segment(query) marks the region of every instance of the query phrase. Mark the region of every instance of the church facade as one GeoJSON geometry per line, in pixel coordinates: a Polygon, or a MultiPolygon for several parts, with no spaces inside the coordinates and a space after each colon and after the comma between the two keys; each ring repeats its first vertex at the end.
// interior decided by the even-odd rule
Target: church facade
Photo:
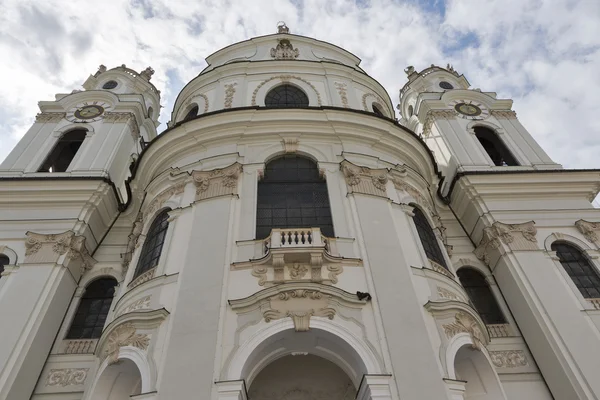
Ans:
{"type": "Polygon", "coordinates": [[[453,67],[405,68],[406,83],[399,93],[399,119],[387,91],[360,67],[360,58],[332,44],[293,34],[282,24],[277,33],[233,44],[207,57],[208,66],[179,92],[166,130],[157,135],[160,93],[151,82],[152,68],[139,72],[123,66],[109,69],[103,66],[83,84],[84,90],[56,95],[55,101],[41,101],[36,121],[0,167],[0,400],[66,400],[177,399],[250,400],[351,399],[437,400],[600,399],[600,212],[590,204],[600,189],[599,170],[568,170],[551,160],[516,117],[511,100],[474,88],[453,67]]]}

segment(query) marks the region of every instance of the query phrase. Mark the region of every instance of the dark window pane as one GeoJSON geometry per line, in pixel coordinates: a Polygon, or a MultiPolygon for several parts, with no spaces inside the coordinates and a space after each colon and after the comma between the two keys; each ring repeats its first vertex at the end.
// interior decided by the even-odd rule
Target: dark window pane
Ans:
{"type": "Polygon", "coordinates": [[[115,291],[116,280],[109,278],[103,278],[95,281],[88,286],[80,302],[74,318],[66,338],[69,339],[80,339],[99,338],[105,323],[115,291]]]}
{"type": "Polygon", "coordinates": [[[284,108],[291,107],[309,107],[309,100],[305,93],[297,87],[290,85],[281,85],[268,92],[265,98],[265,106],[275,108],[280,107],[284,108]]]}
{"type": "Polygon", "coordinates": [[[0,254],[0,275],[4,270],[4,268],[5,266],[10,264],[10,261],[8,257],[4,254],[0,254]]]}
{"type": "Polygon", "coordinates": [[[330,237],[334,235],[326,183],[320,175],[316,165],[308,159],[292,155],[288,155],[269,162],[266,167],[264,177],[258,185],[257,208],[257,219],[256,238],[266,238],[273,228],[303,228],[318,227],[324,235],[330,237]]]}
{"type": "Polygon", "coordinates": [[[590,263],[580,250],[569,244],[562,242],[554,242],[551,247],[556,253],[559,258],[561,264],[576,286],[580,291],[584,298],[600,298],[600,274],[590,263]]]}
{"type": "Polygon", "coordinates": [[[38,172],[65,172],[85,139],[87,131],[79,129],[77,130],[69,131],[62,136],[54,147],[52,151],[38,170],[38,172]]]}
{"type": "Polygon", "coordinates": [[[422,211],[418,207],[414,207],[414,215],[413,219],[416,226],[419,237],[426,254],[429,259],[439,264],[448,270],[445,259],[441,250],[434,232],[422,211]]]}
{"type": "Polygon", "coordinates": [[[457,273],[460,281],[468,295],[473,305],[480,315],[485,324],[498,324],[507,323],[501,311],[496,300],[487,283],[484,276],[477,271],[471,268],[462,268],[457,273]]]}
{"type": "Polygon", "coordinates": [[[496,166],[518,166],[519,164],[503,142],[496,133],[489,129],[484,127],[475,127],[474,130],[477,138],[484,149],[496,166]]]}
{"type": "Polygon", "coordinates": [[[185,121],[190,120],[194,118],[198,115],[199,107],[196,105],[190,109],[186,115],[183,120],[185,121]]]}
{"type": "Polygon", "coordinates": [[[155,218],[147,233],[145,242],[142,248],[136,269],[134,274],[134,278],[153,268],[158,264],[164,243],[166,232],[168,228],[169,209],[165,209],[155,218]]]}

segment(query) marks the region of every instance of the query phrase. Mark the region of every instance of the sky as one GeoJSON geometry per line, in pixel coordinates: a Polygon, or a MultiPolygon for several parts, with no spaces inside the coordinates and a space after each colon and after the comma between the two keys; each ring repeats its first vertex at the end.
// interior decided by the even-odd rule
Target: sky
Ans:
{"type": "Polygon", "coordinates": [[[165,130],[177,92],[206,66],[204,58],[222,47],[251,37],[275,33],[277,21],[285,21],[291,32],[331,42],[352,52],[362,59],[361,67],[385,86],[395,106],[398,102],[398,91],[406,82],[405,67],[412,64],[418,71],[432,64],[444,66],[449,63],[469,80],[473,88],[497,92],[500,98],[511,98],[520,121],[555,161],[567,168],[600,168],[600,0],[229,0],[108,0],[97,2],[78,0],[0,0],[0,160],[4,159],[35,120],[38,101],[53,100],[56,93],[68,93],[77,88],[104,63],[109,69],[123,64],[138,71],[150,66],[156,71],[151,80],[163,94],[159,132],[165,130]]]}

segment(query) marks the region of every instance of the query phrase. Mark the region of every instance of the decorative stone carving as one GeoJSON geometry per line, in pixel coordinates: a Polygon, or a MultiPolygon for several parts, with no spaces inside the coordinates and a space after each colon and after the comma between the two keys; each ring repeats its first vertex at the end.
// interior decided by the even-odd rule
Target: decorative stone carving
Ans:
{"type": "Polygon", "coordinates": [[[516,112],[512,110],[491,110],[491,115],[497,117],[495,118],[515,119],[517,118],[516,112]]]}
{"type": "Polygon", "coordinates": [[[27,239],[25,243],[26,251],[26,262],[56,262],[60,256],[65,255],[67,260],[77,260],[81,261],[81,273],[92,268],[97,262],[90,255],[85,245],[85,236],[77,236],[71,231],[58,234],[41,234],[30,232],[26,233],[27,239]]]}
{"type": "Polygon", "coordinates": [[[501,368],[513,368],[525,366],[529,365],[527,358],[524,351],[520,350],[508,350],[504,351],[488,351],[492,362],[496,367],[501,368]]]}
{"type": "Polygon", "coordinates": [[[386,103],[377,95],[373,93],[364,93],[362,97],[362,102],[363,110],[366,111],[370,111],[368,108],[366,99],[369,97],[373,97],[377,103],[382,104],[382,105],[386,103]]]}
{"type": "Polygon", "coordinates": [[[296,138],[284,138],[282,142],[285,153],[296,153],[298,149],[299,143],[298,139],[296,138]]]}
{"type": "Polygon", "coordinates": [[[228,109],[232,107],[233,97],[236,91],[235,86],[237,86],[237,83],[232,83],[230,84],[225,84],[225,92],[224,109],[228,109]]]}
{"type": "Polygon", "coordinates": [[[289,33],[289,29],[285,23],[286,22],[279,22],[277,26],[279,35],[280,34],[285,33],[285,34],[289,33]]]}
{"type": "Polygon", "coordinates": [[[107,340],[107,347],[104,356],[109,358],[109,365],[117,362],[118,360],[119,349],[124,346],[133,346],[146,351],[150,341],[150,337],[145,334],[138,334],[134,325],[130,323],[124,323],[113,330],[107,340]]]}
{"type": "Polygon", "coordinates": [[[306,84],[312,88],[317,97],[317,102],[318,106],[322,105],[320,93],[316,89],[313,84],[303,78],[297,76],[287,75],[277,75],[279,76],[274,76],[267,79],[261,82],[254,90],[252,95],[251,104],[252,106],[256,106],[256,98],[259,90],[267,83],[273,80],[279,79],[283,82],[288,82],[292,80],[297,80],[302,82],[306,84]]]}
{"type": "Polygon", "coordinates": [[[448,63],[446,69],[450,72],[454,74],[455,76],[459,77],[459,73],[453,68],[453,66],[448,63]]]}
{"type": "Polygon", "coordinates": [[[373,195],[383,197],[387,197],[386,185],[388,181],[388,169],[373,169],[366,167],[357,166],[344,159],[340,165],[340,167],[346,179],[349,193],[360,193],[373,195]]]}
{"type": "Polygon", "coordinates": [[[141,72],[140,72],[139,76],[148,81],[150,81],[150,80],[152,76],[155,72],[153,68],[149,66],[146,69],[141,72]]]}
{"type": "Polygon", "coordinates": [[[105,112],[104,117],[104,122],[119,123],[127,123],[128,127],[133,138],[137,140],[140,136],[139,126],[138,125],[135,116],[132,112],[105,112]]]}
{"type": "Polygon", "coordinates": [[[65,116],[66,114],[63,112],[41,112],[43,113],[38,113],[36,116],[35,122],[42,123],[56,122],[60,122],[65,116]]]}
{"type": "Polygon", "coordinates": [[[451,291],[445,288],[437,286],[437,293],[440,298],[453,300],[460,301],[462,300],[458,295],[451,291]]]}
{"type": "Polygon", "coordinates": [[[237,185],[238,179],[242,171],[242,165],[237,162],[229,166],[221,169],[216,169],[208,171],[192,171],[192,176],[194,183],[196,186],[196,200],[200,200],[214,197],[237,194],[237,185]]]}
{"type": "Polygon", "coordinates": [[[422,133],[424,137],[428,137],[431,132],[431,128],[435,120],[444,118],[448,119],[455,118],[457,114],[454,110],[430,110],[426,115],[422,133]]]}
{"type": "Polygon", "coordinates": [[[132,281],[129,284],[127,288],[132,289],[137,286],[148,281],[153,278],[156,271],[156,266],[140,275],[132,281]]]}
{"type": "Polygon", "coordinates": [[[270,52],[271,57],[278,60],[292,60],[298,58],[299,54],[299,50],[293,47],[291,43],[288,39],[281,39],[276,47],[271,49],[270,52]]]}
{"type": "Polygon", "coordinates": [[[151,296],[149,295],[138,300],[133,302],[125,307],[118,315],[122,315],[131,312],[143,309],[147,309],[150,308],[150,304],[151,296]]]}
{"type": "Polygon", "coordinates": [[[83,385],[88,374],[89,368],[67,368],[65,369],[50,369],[50,370],[46,379],[45,386],[59,386],[63,387],[75,385],[83,385]]]}
{"type": "Polygon", "coordinates": [[[172,197],[183,193],[185,189],[187,182],[180,182],[166,189],[161,192],[151,201],[147,207],[143,212],[143,219],[147,221],[144,222],[148,222],[148,217],[155,213],[159,209],[161,208],[166,201],[172,197]]]}
{"type": "Polygon", "coordinates": [[[485,343],[485,337],[478,325],[479,325],[475,319],[466,313],[462,312],[458,312],[455,316],[455,322],[448,324],[444,324],[443,327],[445,333],[448,339],[449,339],[462,332],[468,333],[471,337],[473,343],[472,348],[479,349],[481,343],[485,343]]]}
{"type": "Polygon", "coordinates": [[[121,256],[123,260],[122,263],[122,275],[124,276],[127,271],[132,258],[133,253],[138,246],[138,241],[142,231],[143,227],[143,221],[142,216],[144,215],[140,212],[133,226],[132,231],[128,236],[128,241],[125,253],[122,253],[121,256]]]}
{"type": "Polygon", "coordinates": [[[334,85],[338,91],[338,93],[340,96],[341,101],[344,108],[348,108],[349,107],[348,103],[347,90],[347,84],[339,82],[335,82],[334,85]]]}
{"type": "Polygon", "coordinates": [[[290,277],[293,279],[300,279],[304,277],[308,271],[309,270],[307,266],[300,264],[296,263],[291,266],[290,267],[290,277]]]}
{"type": "Polygon", "coordinates": [[[490,252],[500,248],[501,244],[505,244],[512,250],[538,250],[536,234],[537,232],[534,221],[517,224],[505,224],[497,221],[490,227],[483,229],[483,236],[477,248],[475,249],[474,254],[488,265],[491,263],[490,252]]]}
{"type": "Polygon", "coordinates": [[[414,66],[409,66],[405,68],[404,71],[405,72],[407,76],[409,76],[414,73],[415,73],[415,69],[414,66]]]}
{"type": "Polygon", "coordinates": [[[336,308],[341,305],[349,307],[360,307],[367,302],[360,300],[354,295],[332,286],[314,283],[310,284],[290,283],[271,287],[244,299],[230,300],[229,303],[234,311],[241,313],[246,313],[253,309],[259,309],[266,323],[276,320],[289,317],[293,320],[296,331],[301,332],[310,330],[310,317],[321,317],[333,319],[337,313],[336,308]]]}
{"type": "Polygon", "coordinates": [[[575,225],[578,229],[586,238],[590,242],[597,244],[599,244],[599,239],[598,232],[600,232],[600,222],[591,222],[581,219],[577,221],[576,220],[575,225]]]}
{"type": "Polygon", "coordinates": [[[203,113],[206,113],[208,111],[209,107],[209,100],[207,96],[203,94],[198,94],[195,96],[203,98],[204,100],[204,109],[203,113]]]}

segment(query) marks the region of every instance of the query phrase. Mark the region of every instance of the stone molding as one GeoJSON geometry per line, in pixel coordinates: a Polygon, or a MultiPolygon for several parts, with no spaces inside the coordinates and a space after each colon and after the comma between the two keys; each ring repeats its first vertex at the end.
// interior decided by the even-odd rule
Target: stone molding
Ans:
{"type": "Polygon", "coordinates": [[[237,194],[238,179],[243,170],[242,165],[237,162],[224,168],[207,171],[192,171],[191,175],[196,188],[196,196],[195,200],[201,200],[221,196],[237,194]]]}
{"type": "Polygon", "coordinates": [[[443,287],[437,286],[437,294],[439,298],[444,299],[460,301],[464,300],[458,295],[452,291],[443,287]]]}
{"type": "Polygon", "coordinates": [[[60,256],[65,255],[67,260],[77,260],[81,261],[81,273],[91,269],[97,262],[91,256],[85,246],[85,237],[76,235],[72,230],[57,234],[42,234],[31,232],[26,233],[27,238],[25,242],[25,263],[39,263],[56,262],[60,256]]]}
{"type": "Polygon", "coordinates": [[[88,373],[90,368],[66,368],[64,369],[50,369],[45,382],[45,386],[58,386],[63,387],[75,385],[84,385],[88,373]]]}
{"type": "Polygon", "coordinates": [[[122,276],[124,277],[127,271],[135,250],[139,245],[139,238],[142,232],[143,228],[143,215],[140,211],[136,220],[133,225],[132,232],[128,236],[128,241],[125,252],[121,253],[122,261],[122,276]]]}
{"type": "MultiPolygon", "coordinates": [[[[187,182],[180,182],[164,190],[157,195],[148,205],[143,212],[142,217],[144,223],[148,222],[147,218],[153,214],[162,207],[165,202],[172,197],[183,193],[185,189],[187,182]]],[[[136,242],[136,248],[139,237],[139,233],[137,238],[135,238],[136,242]]],[[[140,218],[138,216],[138,221],[140,218]]]]}
{"type": "MultiPolygon", "coordinates": [[[[207,112],[209,108],[209,101],[208,97],[204,94],[194,94],[192,97],[188,98],[184,104],[180,107],[180,110],[184,111],[188,109],[188,107],[192,104],[192,99],[197,98],[195,97],[200,97],[204,100],[205,104],[204,105],[204,109],[203,113],[207,112]]],[[[179,119],[183,118],[184,116],[185,115],[181,115],[179,119]]],[[[198,105],[195,101],[194,104],[198,105]]]]}
{"type": "Polygon", "coordinates": [[[516,112],[512,110],[491,110],[491,115],[497,118],[514,119],[518,118],[517,117],[516,112]]]}
{"type": "Polygon", "coordinates": [[[581,219],[574,223],[577,228],[585,237],[589,242],[599,245],[600,243],[598,232],[600,232],[600,222],[592,222],[581,219]]]}
{"type": "Polygon", "coordinates": [[[225,89],[225,93],[224,106],[225,109],[230,109],[232,106],[234,94],[235,94],[236,90],[235,86],[237,86],[237,83],[233,82],[235,83],[226,84],[224,85],[225,89]]]}
{"type": "Polygon", "coordinates": [[[115,364],[118,360],[120,348],[126,346],[132,346],[142,350],[146,351],[150,343],[152,335],[152,331],[159,326],[166,318],[169,314],[163,307],[162,309],[150,311],[136,311],[121,315],[115,319],[105,328],[99,341],[95,352],[96,356],[100,358],[101,362],[108,357],[108,365],[115,364]]]}
{"type": "Polygon", "coordinates": [[[43,113],[38,113],[35,118],[35,122],[38,123],[42,123],[59,122],[65,117],[66,113],[62,112],[41,112],[43,113]]]}
{"type": "Polygon", "coordinates": [[[296,153],[298,149],[299,145],[299,141],[298,138],[284,138],[282,141],[283,148],[285,153],[296,153]]]}
{"type": "Polygon", "coordinates": [[[452,110],[430,110],[425,117],[425,121],[423,125],[423,129],[422,134],[424,137],[428,137],[431,132],[431,128],[436,119],[448,119],[455,118],[457,114],[452,110]]]}
{"type": "Polygon", "coordinates": [[[333,319],[337,313],[337,309],[341,306],[356,308],[366,304],[366,300],[361,300],[355,295],[333,286],[315,283],[289,283],[270,287],[243,299],[228,300],[232,310],[239,314],[258,309],[267,323],[271,321],[289,317],[293,320],[296,332],[302,332],[310,330],[310,317],[321,317],[333,319]]]}
{"type": "Polygon", "coordinates": [[[388,198],[386,187],[389,178],[387,169],[372,169],[368,167],[364,167],[358,166],[346,160],[345,160],[340,163],[340,168],[344,175],[349,193],[359,193],[388,198]]]}
{"type": "Polygon", "coordinates": [[[468,314],[463,312],[459,312],[455,314],[455,321],[451,323],[442,325],[447,338],[450,339],[461,332],[468,333],[471,337],[473,343],[472,348],[479,349],[481,344],[486,342],[484,335],[476,320],[468,314]]]}
{"type": "Polygon", "coordinates": [[[526,356],[524,351],[520,350],[506,350],[502,351],[488,351],[492,362],[496,367],[501,368],[513,368],[527,366],[529,365],[528,360],[526,356]]]}
{"type": "Polygon", "coordinates": [[[476,310],[470,305],[461,300],[460,301],[452,300],[443,300],[441,301],[428,301],[424,306],[434,317],[438,321],[440,332],[448,340],[461,333],[467,333],[471,338],[473,348],[478,349],[482,346],[485,346],[491,341],[486,326],[479,316],[476,310]]]}
{"type": "Polygon", "coordinates": [[[256,98],[259,90],[267,83],[275,79],[279,79],[283,82],[288,82],[291,80],[298,80],[306,84],[312,88],[315,93],[317,97],[317,102],[319,107],[322,106],[322,103],[320,94],[312,83],[302,78],[297,76],[287,75],[277,75],[279,76],[274,76],[267,79],[261,82],[254,90],[252,95],[251,104],[252,106],[256,106],[256,98]]]}
{"type": "Polygon", "coordinates": [[[366,100],[369,96],[374,98],[376,102],[377,102],[383,106],[384,106],[385,102],[377,95],[373,93],[369,92],[364,94],[363,95],[361,99],[362,107],[363,105],[363,110],[366,111],[370,112],[367,105],[367,101],[366,100]]]}
{"type": "Polygon", "coordinates": [[[156,271],[156,267],[155,267],[143,273],[131,281],[127,286],[130,290],[137,286],[141,285],[141,284],[146,282],[153,278],[156,271]]]}
{"type": "Polygon", "coordinates": [[[338,82],[334,82],[334,86],[335,86],[340,96],[341,101],[344,108],[349,108],[347,93],[347,85],[346,83],[338,82]]]}
{"type": "Polygon", "coordinates": [[[277,60],[293,60],[299,57],[299,51],[296,47],[295,49],[288,39],[280,39],[276,47],[275,48],[271,48],[270,53],[271,57],[277,60]]]}
{"type": "Polygon", "coordinates": [[[104,113],[103,117],[105,122],[120,123],[126,122],[131,132],[132,137],[136,140],[140,138],[140,131],[135,116],[132,112],[109,112],[104,113]]]}
{"type": "Polygon", "coordinates": [[[138,300],[134,301],[123,308],[123,310],[119,311],[118,316],[129,313],[135,311],[146,309],[149,309],[150,307],[151,296],[149,295],[138,300]]]}
{"type": "Polygon", "coordinates": [[[484,229],[482,238],[477,248],[474,250],[474,254],[481,260],[489,266],[491,261],[491,252],[500,248],[503,243],[511,250],[538,250],[536,234],[537,232],[534,221],[517,224],[507,224],[496,221],[491,226],[484,229]]]}

